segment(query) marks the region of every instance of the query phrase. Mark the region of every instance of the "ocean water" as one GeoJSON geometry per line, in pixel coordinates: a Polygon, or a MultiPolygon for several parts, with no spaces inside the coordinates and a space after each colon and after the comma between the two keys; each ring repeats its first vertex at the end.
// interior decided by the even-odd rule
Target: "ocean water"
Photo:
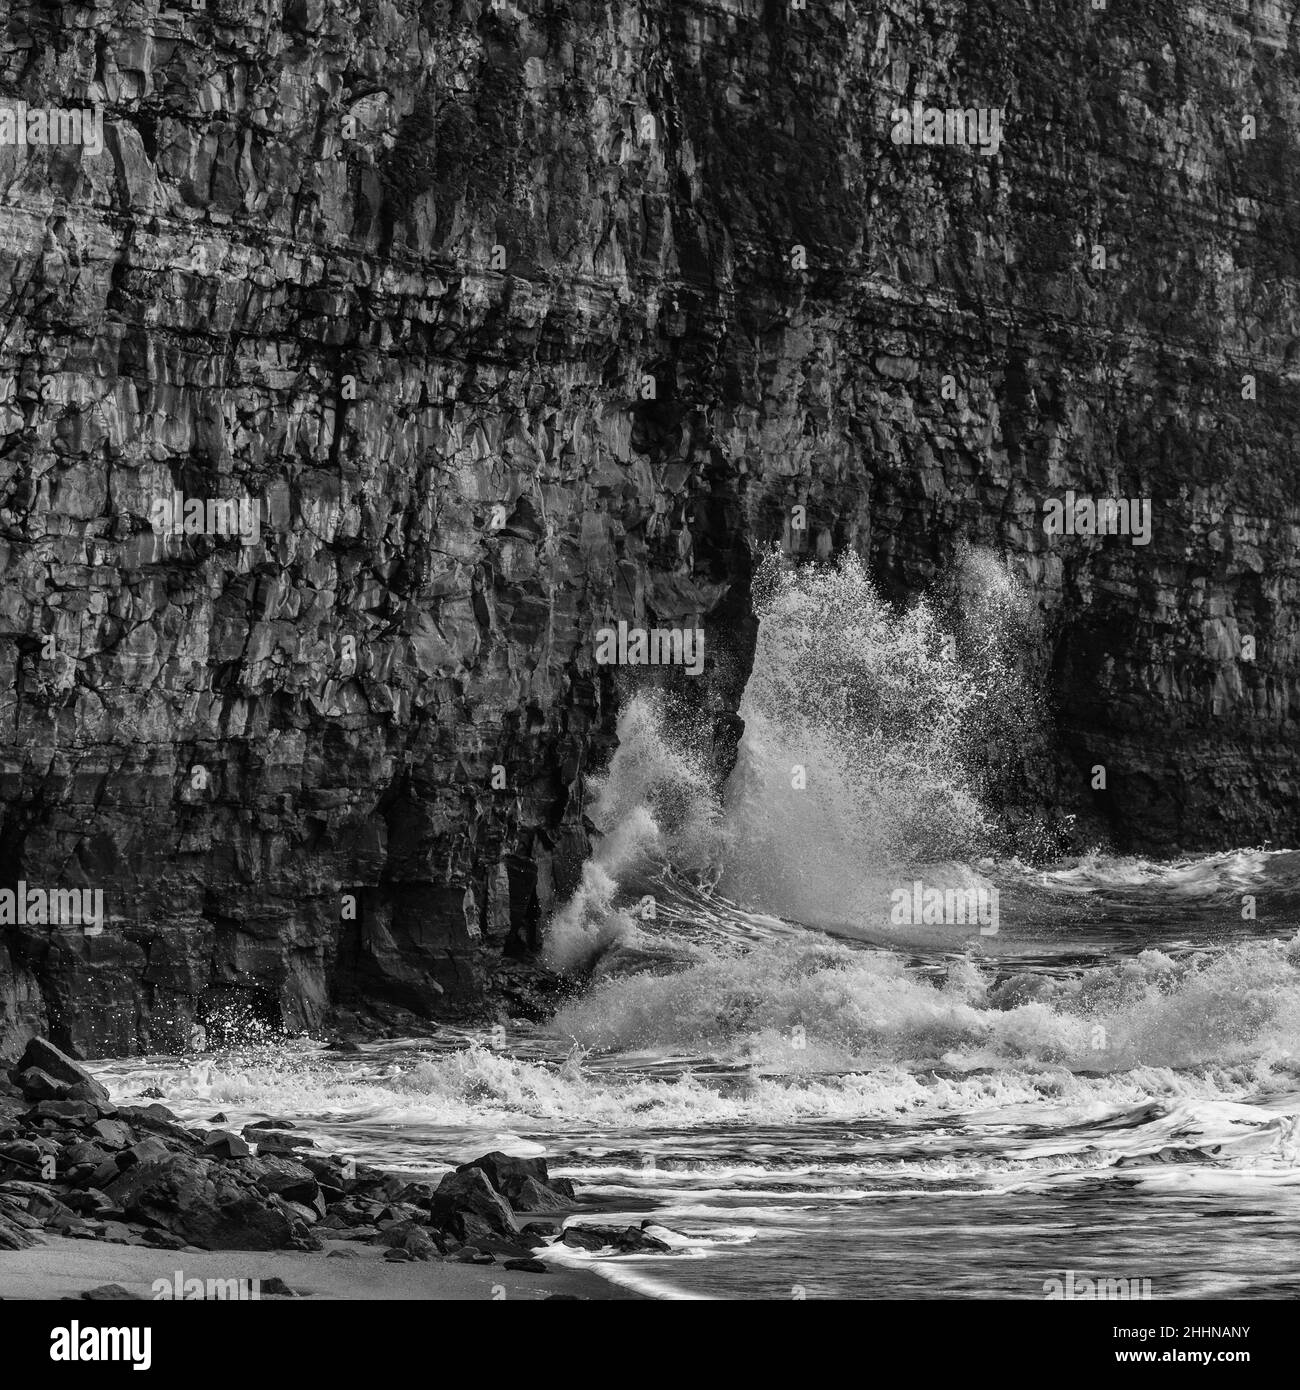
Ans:
{"type": "Polygon", "coordinates": [[[1153,1298],[1296,1298],[1300,1278],[1300,852],[1250,847],[1162,862],[1101,852],[1059,855],[1048,828],[1011,839],[987,790],[989,770],[1034,739],[1051,710],[1015,665],[1032,612],[1013,580],[986,556],[965,556],[947,592],[900,615],[883,602],[857,565],[797,572],[774,562],[759,575],[760,632],[738,764],[722,792],[708,785],[698,737],[647,690],[626,696],[616,758],[593,787],[592,818],[603,833],[577,891],[548,927],[547,956],[554,968],[581,972],[586,986],[549,1023],[387,1042],[339,1055],[310,1040],[255,1040],[223,1054],[105,1060],[94,1068],[121,1099],[154,1087],[184,1119],[291,1117],[324,1148],[411,1175],[436,1175],[491,1148],[545,1156],[591,1203],[579,1220],[661,1223],[672,1253],[621,1257],[551,1248],[546,1254],[662,1298],[1043,1299],[1069,1280],[1121,1280],[1153,1298]],[[900,921],[912,885],[973,892],[997,920],[900,921]]]}

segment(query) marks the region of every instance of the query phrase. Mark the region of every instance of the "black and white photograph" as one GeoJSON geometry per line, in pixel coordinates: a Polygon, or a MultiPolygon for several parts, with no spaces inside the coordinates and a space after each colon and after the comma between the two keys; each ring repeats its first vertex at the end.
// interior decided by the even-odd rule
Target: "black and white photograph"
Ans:
{"type": "Polygon", "coordinates": [[[631,1305],[676,1302],[883,1304],[855,1315],[913,1350],[988,1334],[1005,1301],[1058,1362],[1149,1363],[1285,1369],[1260,1339],[1300,1288],[1300,5],[1271,0],[0,0],[0,1341],[55,1381],[73,1361],[173,1375],[250,1327],[321,1331],[251,1356],[261,1372],[330,1367],[331,1303],[367,1304],[354,1328],[420,1327],[388,1304],[454,1301],[489,1335],[522,1303],[613,1302],[637,1338],[677,1323],[631,1305]]]}

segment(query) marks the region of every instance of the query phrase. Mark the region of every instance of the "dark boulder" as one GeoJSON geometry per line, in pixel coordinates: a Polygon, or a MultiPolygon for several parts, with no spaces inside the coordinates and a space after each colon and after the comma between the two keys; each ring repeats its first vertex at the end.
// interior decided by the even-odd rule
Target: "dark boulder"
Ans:
{"type": "Polygon", "coordinates": [[[382,1227],[395,1222],[404,1222],[413,1220],[423,1224],[428,1222],[428,1205],[422,1206],[411,1203],[390,1203],[381,1210],[376,1218],[376,1223],[382,1227]]]}
{"type": "Polygon", "coordinates": [[[14,1074],[18,1088],[26,1099],[33,1101],[56,1099],[65,1099],[70,1088],[68,1083],[60,1081],[40,1068],[32,1067],[14,1074]]]}
{"type": "Polygon", "coordinates": [[[553,1179],[549,1177],[546,1160],[542,1158],[516,1158],[499,1151],[494,1151],[458,1168],[458,1173],[477,1168],[486,1175],[493,1188],[504,1197],[513,1209],[520,1212],[543,1212],[571,1209],[576,1199],[572,1183],[565,1179],[553,1179]]]}
{"type": "Polygon", "coordinates": [[[100,1239],[108,1242],[130,1244],[143,1244],[143,1238],[139,1230],[116,1220],[106,1220],[101,1223],[100,1239]]]}
{"type": "Polygon", "coordinates": [[[0,1180],[30,1178],[40,1175],[46,1153],[45,1141],[40,1145],[29,1139],[18,1139],[0,1143],[0,1180]]]}
{"type": "Polygon", "coordinates": [[[101,1119],[91,1126],[92,1133],[96,1136],[96,1141],[105,1148],[116,1150],[128,1148],[134,1142],[131,1130],[118,1119],[101,1119]]]}
{"type": "Polygon", "coordinates": [[[80,1126],[92,1123],[100,1118],[100,1112],[95,1104],[83,1101],[67,1100],[45,1100],[38,1103],[28,1117],[44,1120],[58,1120],[70,1125],[80,1126]]]}
{"type": "Polygon", "coordinates": [[[498,1234],[513,1234],[517,1232],[517,1225],[509,1205],[494,1187],[484,1170],[476,1165],[467,1165],[444,1176],[431,1200],[430,1211],[434,1225],[450,1229],[462,1240],[468,1240],[454,1221],[466,1215],[477,1216],[492,1231],[498,1234]]]}
{"type": "Polygon", "coordinates": [[[204,1151],[211,1157],[224,1160],[228,1160],[248,1157],[251,1153],[250,1147],[241,1137],[223,1130],[213,1130],[204,1138],[204,1151]]]}
{"type": "MultiPolygon", "coordinates": [[[[140,1122],[153,1121],[157,1123],[178,1123],[177,1116],[166,1107],[154,1101],[145,1106],[122,1107],[123,1112],[130,1115],[140,1122]]],[[[144,1093],[162,1095],[161,1091],[152,1091],[144,1093]]]]}
{"type": "Polygon", "coordinates": [[[114,1117],[135,1129],[166,1140],[173,1146],[183,1147],[196,1152],[203,1146],[201,1136],[181,1125],[170,1111],[160,1105],[151,1105],[144,1107],[119,1106],[114,1117]]]}
{"type": "Polygon", "coordinates": [[[65,1215],[76,1216],[70,1207],[63,1202],[48,1188],[31,1194],[28,1199],[26,1208],[29,1215],[47,1225],[51,1224],[55,1218],[65,1215]]]}
{"type": "Polygon", "coordinates": [[[109,1155],[102,1163],[85,1177],[78,1177],[78,1181],[86,1182],[90,1187],[104,1190],[121,1175],[123,1168],[119,1161],[121,1155],[109,1155]]]}
{"type": "Polygon", "coordinates": [[[521,1185],[526,1179],[531,1178],[545,1185],[548,1181],[547,1163],[544,1158],[516,1158],[499,1151],[493,1151],[459,1167],[458,1173],[478,1168],[486,1175],[494,1190],[509,1199],[511,1190],[521,1185]]]}
{"type": "Polygon", "coordinates": [[[624,1228],[588,1225],[577,1226],[571,1225],[564,1230],[560,1240],[566,1245],[591,1251],[611,1248],[620,1253],[666,1253],[672,1248],[665,1242],[636,1227],[629,1226],[624,1228]]]}
{"type": "Polygon", "coordinates": [[[522,1227],[522,1234],[537,1239],[549,1241],[558,1235],[561,1227],[556,1223],[550,1222],[529,1222],[522,1227]]]}
{"type": "Polygon", "coordinates": [[[613,1228],[605,1228],[570,1226],[564,1230],[561,1236],[561,1242],[570,1247],[594,1251],[606,1248],[612,1244],[613,1228]]]}
{"type": "Polygon", "coordinates": [[[322,1213],[315,1207],[277,1196],[271,1197],[291,1218],[298,1221],[303,1226],[308,1228],[315,1225],[321,1218],[322,1213]]]}
{"type": "Polygon", "coordinates": [[[88,1165],[93,1172],[109,1155],[99,1143],[85,1140],[64,1149],[59,1159],[59,1168],[63,1170],[65,1178],[72,1170],[88,1165]]]}
{"type": "Polygon", "coordinates": [[[39,1069],[55,1080],[70,1086],[80,1084],[88,1085],[100,1099],[108,1100],[108,1090],[77,1062],[43,1037],[35,1037],[30,1040],[15,1069],[20,1073],[32,1068],[39,1069]]]}
{"type": "Polygon", "coordinates": [[[572,1210],[573,1204],[572,1200],[559,1194],[550,1187],[545,1185],[530,1177],[513,1189],[508,1199],[514,1211],[522,1213],[540,1213],[572,1210]]]}
{"type": "Polygon", "coordinates": [[[440,1253],[439,1248],[428,1232],[418,1227],[414,1227],[406,1232],[400,1248],[404,1249],[417,1260],[422,1261],[430,1260],[440,1253]]]}
{"type": "Polygon", "coordinates": [[[116,1113],[116,1107],[112,1105],[108,1098],[102,1094],[104,1088],[97,1083],[81,1082],[67,1088],[63,1099],[67,1100],[88,1102],[94,1104],[101,1115],[108,1116],[116,1113]]]}
{"type": "Polygon", "coordinates": [[[642,1252],[669,1253],[672,1247],[640,1228],[630,1226],[617,1233],[615,1244],[621,1253],[638,1253],[642,1252]]]}
{"type": "Polygon", "coordinates": [[[308,1167],[278,1156],[270,1156],[259,1164],[260,1172],[256,1179],[258,1188],[269,1195],[277,1195],[287,1200],[310,1207],[320,1206],[320,1215],[324,1214],[320,1185],[308,1167]]]}
{"type": "Polygon", "coordinates": [[[125,1171],[105,1189],[108,1196],[131,1220],[141,1221],[188,1244],[210,1249],[262,1250],[284,1248],[296,1242],[296,1225],[275,1199],[258,1192],[250,1183],[237,1181],[229,1169],[182,1153],[144,1160],[125,1171]]]}
{"type": "Polygon", "coordinates": [[[369,1204],[353,1199],[346,1199],[330,1204],[324,1224],[330,1228],[341,1229],[366,1225],[373,1225],[378,1209],[375,1204],[369,1204]]]}
{"type": "Polygon", "coordinates": [[[454,1214],[448,1221],[444,1229],[444,1237],[448,1236],[461,1243],[486,1248],[500,1239],[496,1228],[481,1216],[473,1212],[467,1211],[454,1214]]]}
{"type": "Polygon", "coordinates": [[[291,1153],[298,1149],[314,1147],[314,1141],[306,1136],[250,1126],[246,1126],[242,1132],[244,1140],[257,1145],[257,1154],[291,1153]]]}
{"type": "Polygon", "coordinates": [[[480,1249],[472,1245],[466,1245],[448,1257],[449,1262],[469,1264],[496,1264],[495,1256],[491,1252],[480,1249]]]}
{"type": "Polygon", "coordinates": [[[92,1188],[81,1191],[66,1192],[62,1196],[63,1203],[73,1211],[84,1216],[102,1216],[107,1213],[118,1213],[112,1201],[104,1192],[92,1188]]]}
{"type": "Polygon", "coordinates": [[[437,1184],[424,1181],[407,1183],[394,1199],[396,1203],[422,1206],[427,1209],[436,1190],[437,1184]]]}
{"type": "Polygon", "coordinates": [[[75,1239],[97,1239],[102,1232],[102,1224],[88,1220],[64,1208],[47,1219],[45,1223],[46,1229],[62,1236],[75,1239]]]}
{"type": "Polygon", "coordinates": [[[115,1157],[118,1167],[124,1169],[145,1162],[167,1156],[172,1151],[159,1139],[151,1137],[131,1145],[115,1157]]]}
{"type": "Polygon", "coordinates": [[[393,1223],[381,1229],[379,1235],[376,1239],[376,1243],[391,1248],[399,1248],[404,1245],[407,1235],[414,1231],[422,1229],[417,1222],[411,1221],[393,1223]]]}

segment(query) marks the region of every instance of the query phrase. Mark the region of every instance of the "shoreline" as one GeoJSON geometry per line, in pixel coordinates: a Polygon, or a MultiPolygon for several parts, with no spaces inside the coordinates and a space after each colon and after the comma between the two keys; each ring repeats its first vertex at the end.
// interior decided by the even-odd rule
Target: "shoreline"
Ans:
{"type": "MultiPolygon", "coordinates": [[[[506,1270],[503,1265],[473,1265],[450,1260],[389,1262],[381,1249],[355,1242],[326,1240],[320,1252],[171,1250],[47,1235],[42,1243],[17,1251],[0,1251],[0,1299],[7,1301],[79,1300],[89,1290],[113,1283],[147,1301],[155,1301],[154,1281],[176,1278],[211,1280],[282,1280],[298,1297],[262,1293],[259,1301],[433,1301],[514,1300],[543,1301],[556,1294],[585,1301],[653,1300],[650,1296],[568,1264],[548,1264],[547,1274],[506,1270]]],[[[547,1264],[544,1248],[533,1255],[547,1264]]]]}
{"type": "Polygon", "coordinates": [[[491,1151],[432,1180],[414,1180],[320,1151],[294,1120],[270,1118],[247,1122],[236,1134],[221,1113],[201,1128],[186,1127],[165,1105],[115,1105],[108,1089],[81,1065],[44,1038],[34,1037],[0,1087],[0,1298],[254,1301],[278,1296],[332,1299],[641,1298],[620,1280],[571,1266],[559,1252],[567,1245],[621,1252],[668,1251],[669,1245],[643,1229],[583,1225],[581,1233],[561,1237],[557,1213],[575,1214],[582,1206],[570,1181],[550,1177],[545,1159],[491,1151]]]}

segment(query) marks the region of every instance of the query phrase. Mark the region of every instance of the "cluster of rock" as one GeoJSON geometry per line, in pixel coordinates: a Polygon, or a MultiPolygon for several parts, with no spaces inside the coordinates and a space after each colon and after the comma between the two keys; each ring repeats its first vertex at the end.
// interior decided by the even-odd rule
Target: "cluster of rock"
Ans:
{"type": "Polygon", "coordinates": [[[106,1088],[58,1048],[40,1038],[32,1040],[6,1082],[0,1080],[0,1248],[19,1248],[34,1243],[40,1230],[76,1238],[102,1239],[176,1249],[316,1249],[321,1245],[311,1229],[325,1216],[329,1199],[342,1199],[346,1186],[337,1160],[303,1153],[312,1141],[284,1130],[248,1128],[258,1138],[257,1153],[238,1135],[216,1130],[204,1135],[184,1127],[163,1105],[113,1105],[106,1088]]]}
{"type": "Polygon", "coordinates": [[[559,1221],[520,1218],[569,1214],[577,1203],[572,1183],[549,1176],[545,1160],[489,1153],[433,1182],[412,1181],[314,1151],[314,1143],[286,1120],[266,1119],[245,1126],[240,1134],[217,1126],[202,1133],[186,1128],[162,1104],[114,1105],[103,1085],[49,1041],[33,1039],[7,1081],[0,1080],[0,1251],[29,1247],[47,1233],[180,1250],[321,1250],[325,1240],[367,1242],[386,1247],[385,1258],[396,1261],[446,1257],[460,1262],[493,1263],[502,1258],[507,1268],[546,1272],[532,1249],[558,1236],[568,1246],[622,1251],[668,1249],[668,1245],[633,1228],[573,1227],[561,1232],[559,1221]]]}
{"type": "Polygon", "coordinates": [[[456,1169],[437,1182],[410,1182],[388,1200],[351,1196],[331,1207],[322,1225],[329,1238],[371,1241],[386,1245],[388,1260],[427,1259],[438,1253],[458,1262],[493,1263],[501,1255],[507,1269],[546,1271],[546,1265],[532,1257],[530,1248],[557,1240],[567,1246],[593,1251],[609,1249],[621,1253],[669,1251],[669,1244],[637,1228],[572,1225],[561,1227],[557,1219],[519,1221],[521,1216],[536,1215],[558,1217],[574,1210],[577,1198],[570,1181],[549,1176],[544,1158],[515,1158],[496,1150],[456,1169]]]}

